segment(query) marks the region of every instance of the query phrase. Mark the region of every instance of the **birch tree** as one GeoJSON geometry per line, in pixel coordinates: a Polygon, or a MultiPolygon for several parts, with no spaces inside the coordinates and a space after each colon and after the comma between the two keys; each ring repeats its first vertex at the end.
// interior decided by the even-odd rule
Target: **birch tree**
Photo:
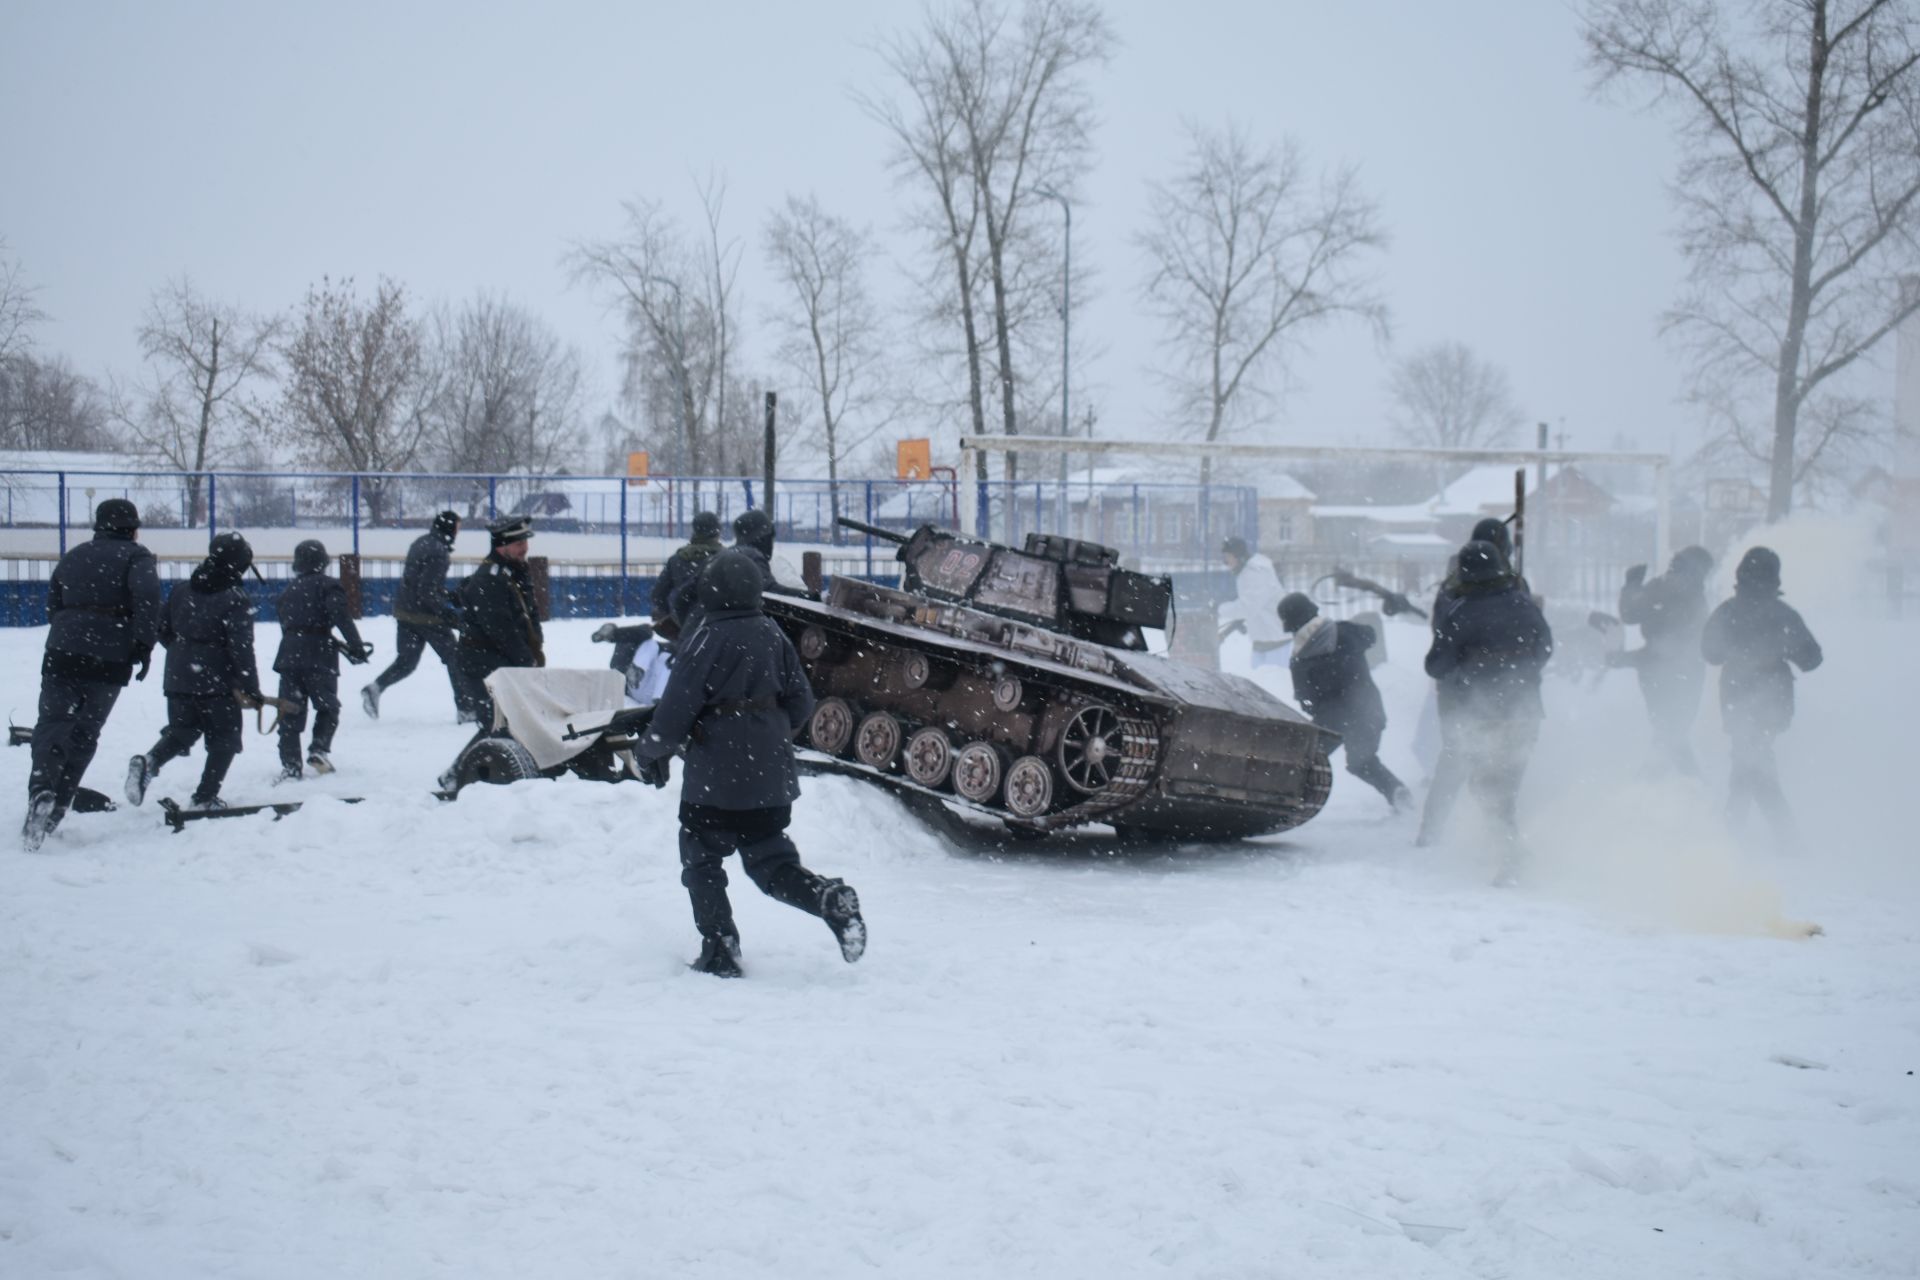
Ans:
{"type": "Polygon", "coordinates": [[[1796,487],[1834,445],[1859,433],[1861,401],[1846,391],[1844,375],[1920,306],[1920,294],[1900,285],[1920,264],[1920,21],[1910,0],[1762,0],[1730,10],[1710,0],[1597,0],[1585,6],[1583,35],[1597,90],[1632,91],[1673,121],[1682,156],[1673,188],[1681,215],[1680,247],[1689,267],[1687,287],[1663,321],[1690,346],[1697,395],[1732,420],[1732,433],[1767,464],[1770,520],[1790,513],[1796,487]],[[1757,400],[1771,405],[1758,432],[1739,406],[1757,400]]]}

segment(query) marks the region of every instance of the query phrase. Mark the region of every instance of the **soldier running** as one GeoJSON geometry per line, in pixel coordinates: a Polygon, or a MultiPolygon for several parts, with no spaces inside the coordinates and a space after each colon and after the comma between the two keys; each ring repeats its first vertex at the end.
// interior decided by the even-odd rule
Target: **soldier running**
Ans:
{"type": "Polygon", "coordinates": [[[742,977],[740,941],[727,892],[724,858],[737,851],[749,877],[767,896],[821,918],[829,925],[848,963],[863,955],[867,935],[856,892],[841,880],[822,877],[806,868],[786,831],[799,788],[791,738],[811,715],[815,701],[796,651],[779,626],[762,612],[763,570],[749,553],[736,549],[712,558],[699,579],[701,624],[682,644],[665,691],[637,751],[643,779],[660,788],[669,781],[669,757],[683,742],[688,745],[679,812],[682,874],[703,948],[691,968],[720,977],[742,977]]]}
{"type": "Polygon", "coordinates": [[[240,583],[254,558],[245,537],[231,531],[214,537],[207,557],[186,582],[173,586],[161,615],[158,637],[167,650],[163,684],[169,720],[150,752],[130,759],[126,783],[126,799],[136,806],[142,803],[149,785],[166,762],[187,754],[199,739],[206,738],[207,761],[190,803],[197,809],[225,808],[219,792],[230,766],[243,747],[242,703],[257,707],[263,703],[254,650],[254,609],[240,583]]]}
{"type": "Polygon", "coordinates": [[[32,740],[28,814],[21,834],[25,849],[36,850],[67,814],[98,745],[99,735],[119,695],[131,680],[146,678],[157,633],[161,596],[154,555],[138,543],[139,515],[133,502],[117,498],[101,502],[95,511],[93,539],[69,550],[61,559],[48,582],[49,631],[42,665],[39,704],[32,740]]]}
{"type": "Polygon", "coordinates": [[[306,766],[319,775],[334,772],[330,754],[341,711],[338,683],[340,649],[333,642],[336,628],[344,638],[348,660],[355,665],[366,663],[372,647],[363,642],[351,614],[343,584],[327,574],[329,556],[323,543],[309,538],[298,544],[293,553],[294,581],[278,598],[275,605],[283,636],[272,668],[280,675],[278,695],[283,704],[278,729],[281,780],[298,780],[303,776],[301,746],[310,703],[315,713],[313,736],[306,755],[306,766]]]}

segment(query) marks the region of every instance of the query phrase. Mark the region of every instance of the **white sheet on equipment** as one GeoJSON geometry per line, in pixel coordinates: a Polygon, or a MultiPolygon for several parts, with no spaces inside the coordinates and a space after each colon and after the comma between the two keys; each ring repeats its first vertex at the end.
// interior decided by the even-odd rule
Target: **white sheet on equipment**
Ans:
{"type": "Polygon", "coordinates": [[[494,701],[493,730],[510,727],[512,737],[527,749],[541,769],[557,767],[592,744],[592,737],[564,740],[570,726],[580,732],[604,725],[624,703],[624,682],[620,674],[609,669],[501,668],[486,678],[485,684],[494,701]]]}
{"type": "Polygon", "coordinates": [[[662,647],[657,638],[651,637],[642,643],[636,652],[627,678],[626,700],[634,706],[651,706],[658,702],[666,686],[671,670],[671,651],[662,647]]]}

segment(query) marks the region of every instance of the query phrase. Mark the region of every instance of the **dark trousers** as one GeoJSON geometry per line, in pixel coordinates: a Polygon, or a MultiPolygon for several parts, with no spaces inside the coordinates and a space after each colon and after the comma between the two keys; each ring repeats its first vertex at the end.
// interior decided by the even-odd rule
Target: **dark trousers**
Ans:
{"type": "Polygon", "coordinates": [[[1688,776],[1695,776],[1699,771],[1691,747],[1691,735],[1698,713],[1704,682],[1704,666],[1696,662],[1643,660],[1636,672],[1658,748],[1673,769],[1688,776]]]}
{"type": "Polygon", "coordinates": [[[820,896],[826,881],[800,864],[798,850],[785,832],[791,817],[790,806],[748,810],[728,810],[682,802],[679,812],[682,883],[689,893],[694,921],[702,939],[739,941],[727,892],[728,879],[723,864],[728,854],[738,852],[749,877],[765,895],[813,915],[820,916],[820,896]]]}
{"type": "Polygon", "coordinates": [[[207,755],[201,779],[192,796],[193,804],[203,804],[217,797],[228,770],[243,745],[243,720],[241,708],[231,695],[197,697],[171,696],[167,696],[168,722],[148,756],[155,774],[168,761],[186,755],[204,735],[207,755]]]}
{"type": "Polygon", "coordinates": [[[1376,724],[1370,721],[1357,724],[1329,724],[1325,726],[1341,734],[1347,771],[1376,790],[1391,804],[1399,793],[1405,790],[1404,786],[1379,758],[1379,747],[1383,730],[1376,724]]]}
{"type": "Polygon", "coordinates": [[[1757,807],[1770,826],[1777,846],[1783,851],[1792,851],[1798,844],[1797,824],[1780,782],[1774,748],[1778,731],[1770,726],[1752,723],[1745,716],[1729,715],[1732,763],[1728,801],[1729,820],[1738,827],[1744,825],[1751,809],[1757,807]]]}
{"type": "Polygon", "coordinates": [[[43,674],[37,716],[32,736],[29,796],[45,790],[54,793],[56,821],[67,812],[98,746],[99,735],[121,691],[121,685],[108,681],[86,680],[43,674]]]}
{"type": "Polygon", "coordinates": [[[424,648],[431,647],[446,668],[452,689],[457,715],[464,719],[478,718],[480,701],[484,698],[484,690],[477,690],[459,662],[456,638],[449,627],[424,626],[399,620],[396,625],[396,655],[393,662],[373,682],[383,691],[409,676],[417,669],[424,648]]]}
{"type": "Polygon", "coordinates": [[[311,745],[312,752],[328,754],[340,720],[341,705],[338,692],[338,674],[330,670],[280,672],[279,699],[296,704],[293,711],[282,710],[279,721],[278,735],[280,762],[289,769],[298,770],[302,760],[301,741],[307,723],[309,703],[314,710],[314,727],[311,745]]]}
{"type": "Polygon", "coordinates": [[[1538,735],[1539,721],[1528,715],[1492,716],[1457,710],[1441,713],[1442,749],[1426,799],[1418,841],[1424,845],[1441,837],[1461,790],[1470,789],[1495,826],[1498,837],[1510,846],[1518,847],[1517,801],[1527,764],[1538,735]]]}

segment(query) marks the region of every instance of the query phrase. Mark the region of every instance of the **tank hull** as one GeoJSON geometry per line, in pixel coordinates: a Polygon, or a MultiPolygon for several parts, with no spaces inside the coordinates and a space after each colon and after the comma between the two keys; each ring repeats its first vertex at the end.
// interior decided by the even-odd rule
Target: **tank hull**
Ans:
{"type": "Polygon", "coordinates": [[[1030,832],[1043,833],[1092,822],[1170,839],[1223,840],[1289,829],[1317,815],[1331,790],[1327,754],[1338,741],[1248,679],[1180,664],[1149,653],[1114,648],[947,602],[839,578],[824,601],[769,594],[764,607],[796,643],[820,706],[800,737],[803,745],[840,768],[937,795],[1030,832]]]}

